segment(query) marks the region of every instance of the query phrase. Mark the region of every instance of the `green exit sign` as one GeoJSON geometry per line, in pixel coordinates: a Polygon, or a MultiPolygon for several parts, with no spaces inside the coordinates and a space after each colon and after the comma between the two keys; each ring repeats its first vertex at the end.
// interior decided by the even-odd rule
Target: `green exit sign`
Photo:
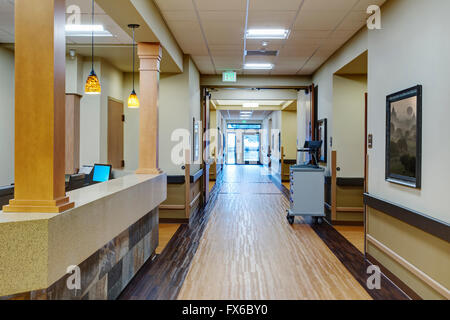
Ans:
{"type": "Polygon", "coordinates": [[[236,82],[237,80],[236,72],[232,71],[226,71],[222,73],[223,78],[223,82],[236,82]]]}

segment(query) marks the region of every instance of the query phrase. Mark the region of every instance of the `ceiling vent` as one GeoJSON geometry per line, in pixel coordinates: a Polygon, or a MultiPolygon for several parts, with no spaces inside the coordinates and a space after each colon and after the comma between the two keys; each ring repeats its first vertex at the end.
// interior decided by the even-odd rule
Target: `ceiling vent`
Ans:
{"type": "Polygon", "coordinates": [[[247,50],[246,52],[246,56],[277,56],[279,51],[275,50],[247,50]]]}

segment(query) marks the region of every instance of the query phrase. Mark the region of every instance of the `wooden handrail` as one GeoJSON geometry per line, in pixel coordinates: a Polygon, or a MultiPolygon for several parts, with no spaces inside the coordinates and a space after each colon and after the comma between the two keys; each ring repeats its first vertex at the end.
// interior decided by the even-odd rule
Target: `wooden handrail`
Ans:
{"type": "Polygon", "coordinates": [[[335,221],[337,216],[337,151],[333,150],[332,153],[331,174],[331,215],[332,221],[335,221]]]}
{"type": "Polygon", "coordinates": [[[190,150],[185,150],[185,206],[184,204],[185,214],[186,218],[189,218],[190,214],[190,150]]]}

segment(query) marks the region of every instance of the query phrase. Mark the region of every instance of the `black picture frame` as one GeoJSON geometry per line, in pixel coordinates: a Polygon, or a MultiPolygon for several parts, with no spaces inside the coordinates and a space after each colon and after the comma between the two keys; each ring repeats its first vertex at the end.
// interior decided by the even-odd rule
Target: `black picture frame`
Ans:
{"type": "Polygon", "coordinates": [[[327,163],[328,143],[327,121],[326,117],[324,119],[318,120],[317,123],[316,136],[316,140],[321,141],[323,142],[318,157],[318,161],[325,164],[327,163]]]}
{"type": "Polygon", "coordinates": [[[390,182],[413,188],[420,189],[421,185],[422,149],[422,86],[418,85],[393,94],[386,97],[386,166],[385,179],[390,182]]]}

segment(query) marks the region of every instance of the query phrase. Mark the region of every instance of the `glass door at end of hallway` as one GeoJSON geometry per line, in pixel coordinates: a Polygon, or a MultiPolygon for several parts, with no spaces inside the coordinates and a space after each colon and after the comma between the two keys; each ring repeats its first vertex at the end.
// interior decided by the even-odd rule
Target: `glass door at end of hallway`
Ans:
{"type": "Polygon", "coordinates": [[[236,133],[228,133],[227,136],[227,146],[226,163],[229,164],[236,164],[236,133]]]}
{"type": "Polygon", "coordinates": [[[260,135],[258,134],[244,134],[243,140],[244,142],[243,146],[244,150],[244,163],[247,164],[259,164],[260,162],[260,135]]]}

